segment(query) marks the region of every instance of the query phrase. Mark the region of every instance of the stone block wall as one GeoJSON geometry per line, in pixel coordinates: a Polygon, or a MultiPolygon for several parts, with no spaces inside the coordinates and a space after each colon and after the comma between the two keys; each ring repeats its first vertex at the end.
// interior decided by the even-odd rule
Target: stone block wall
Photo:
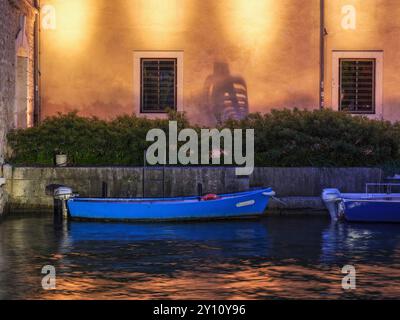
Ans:
{"type": "Polygon", "coordinates": [[[143,193],[147,197],[178,196],[196,195],[199,182],[203,185],[203,192],[210,193],[235,192],[249,189],[249,179],[236,177],[234,168],[166,168],[164,174],[162,169],[149,169],[144,172],[142,167],[80,167],[58,168],[45,167],[41,168],[27,167],[13,167],[6,165],[3,170],[7,180],[6,188],[9,195],[9,203],[12,211],[23,210],[32,210],[51,209],[53,204],[53,198],[45,195],[45,187],[53,183],[66,185],[72,187],[74,191],[85,197],[102,197],[102,182],[107,183],[108,197],[142,197],[143,193]],[[143,174],[146,178],[143,185],[143,174]],[[163,185],[163,173],[164,175],[164,188],[163,185]]]}
{"type": "Polygon", "coordinates": [[[215,193],[234,192],[246,190],[250,187],[271,186],[276,192],[278,197],[286,202],[288,206],[283,206],[276,201],[271,204],[271,208],[284,210],[290,209],[311,211],[315,209],[325,209],[319,197],[323,188],[332,187],[338,188],[343,192],[365,192],[365,182],[379,182],[383,176],[382,170],[373,168],[256,168],[253,174],[246,178],[236,176],[234,168],[228,167],[174,167],[166,168],[164,174],[164,193],[162,180],[163,170],[150,169],[144,172],[142,167],[69,167],[65,168],[43,167],[13,167],[6,165],[4,171],[7,181],[6,187],[10,196],[9,201],[11,212],[16,212],[20,210],[38,211],[52,209],[53,202],[52,197],[45,195],[45,186],[54,183],[67,185],[71,187],[82,196],[93,197],[102,197],[102,182],[108,183],[108,197],[143,197],[143,172],[145,176],[145,197],[160,196],[184,196],[197,194],[197,187],[200,182],[203,186],[203,193],[215,193]]]}
{"type": "MultiPolygon", "coordinates": [[[[27,103],[25,112],[33,112],[34,82],[34,24],[36,16],[34,6],[34,0],[0,0],[0,167],[4,163],[4,159],[6,150],[6,134],[15,124],[14,120],[16,88],[16,68],[17,54],[22,54],[17,52],[17,37],[22,25],[22,17],[26,16],[25,31],[25,54],[28,62],[27,67],[26,95],[27,103]]],[[[3,209],[6,199],[6,195],[4,189],[0,185],[0,215],[3,211],[3,209]]],[[[0,177],[3,177],[2,169],[0,169],[0,177]]]]}

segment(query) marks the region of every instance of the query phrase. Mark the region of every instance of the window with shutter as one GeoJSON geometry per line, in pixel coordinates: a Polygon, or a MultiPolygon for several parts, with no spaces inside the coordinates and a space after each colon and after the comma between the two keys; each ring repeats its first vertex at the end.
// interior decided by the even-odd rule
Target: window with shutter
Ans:
{"type": "Polygon", "coordinates": [[[141,99],[141,113],[165,113],[167,108],[175,110],[177,109],[177,59],[163,58],[159,59],[155,58],[142,58],[140,62],[141,66],[141,81],[140,85],[141,99]]]}
{"type": "Polygon", "coordinates": [[[339,110],[352,113],[375,114],[375,66],[376,62],[375,59],[339,59],[339,110]]]}

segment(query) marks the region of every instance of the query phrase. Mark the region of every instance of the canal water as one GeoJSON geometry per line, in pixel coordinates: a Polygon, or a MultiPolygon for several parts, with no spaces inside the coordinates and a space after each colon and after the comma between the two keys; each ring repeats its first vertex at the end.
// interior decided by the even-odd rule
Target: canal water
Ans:
{"type": "Polygon", "coordinates": [[[400,225],[386,224],[331,224],[328,218],[310,216],[274,216],[252,221],[185,223],[135,224],[71,222],[62,224],[55,224],[51,215],[25,215],[9,215],[0,225],[0,299],[276,299],[280,298],[289,299],[307,298],[316,299],[387,299],[400,297],[400,225]],[[356,268],[356,289],[348,291],[342,288],[342,268],[347,264],[356,268]],[[56,290],[46,290],[42,289],[42,268],[47,265],[54,266],[56,273],[56,290]]]}

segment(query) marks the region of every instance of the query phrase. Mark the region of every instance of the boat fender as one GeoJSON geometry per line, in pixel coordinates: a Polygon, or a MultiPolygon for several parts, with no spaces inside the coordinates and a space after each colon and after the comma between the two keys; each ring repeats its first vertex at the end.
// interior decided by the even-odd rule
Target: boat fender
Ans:
{"type": "Polygon", "coordinates": [[[219,199],[219,196],[215,194],[206,194],[208,195],[203,195],[205,196],[201,197],[201,200],[206,201],[215,200],[219,199]]]}

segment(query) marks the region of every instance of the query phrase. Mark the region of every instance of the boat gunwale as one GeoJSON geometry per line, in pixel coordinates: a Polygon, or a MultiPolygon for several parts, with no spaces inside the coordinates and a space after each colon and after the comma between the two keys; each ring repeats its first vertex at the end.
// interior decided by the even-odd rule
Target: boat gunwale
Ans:
{"type": "Polygon", "coordinates": [[[75,197],[67,200],[73,202],[84,202],[107,203],[174,203],[174,204],[183,202],[202,203],[218,201],[225,200],[230,200],[241,197],[246,196],[256,195],[264,192],[268,192],[272,191],[272,187],[262,188],[253,189],[241,192],[224,194],[218,194],[219,198],[212,200],[205,201],[201,201],[201,197],[199,196],[176,197],[154,198],[141,198],[137,197],[115,198],[88,197],[75,197]]]}
{"type": "Polygon", "coordinates": [[[354,198],[342,198],[342,201],[345,202],[369,202],[388,203],[400,203],[400,195],[396,197],[378,198],[371,198],[365,199],[367,198],[362,199],[354,198]]]}

